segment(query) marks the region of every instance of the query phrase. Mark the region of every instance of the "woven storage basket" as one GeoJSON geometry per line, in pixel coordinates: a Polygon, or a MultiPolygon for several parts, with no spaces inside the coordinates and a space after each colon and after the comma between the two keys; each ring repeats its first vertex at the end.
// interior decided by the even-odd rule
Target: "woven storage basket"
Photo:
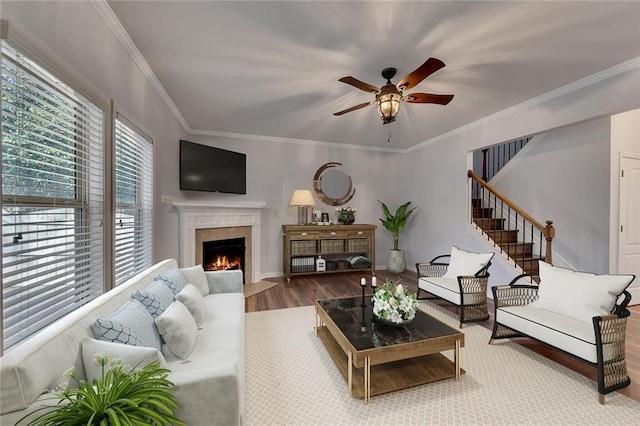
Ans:
{"type": "Polygon", "coordinates": [[[341,240],[334,240],[329,239],[325,240],[320,240],[320,251],[322,254],[343,253],[344,251],[344,240],[340,239],[341,240]]]}
{"type": "Polygon", "coordinates": [[[370,248],[369,238],[360,238],[356,239],[347,239],[347,252],[351,253],[362,252],[369,252],[370,248]]]}
{"type": "Polygon", "coordinates": [[[316,253],[316,241],[291,241],[291,256],[312,255],[316,253]]]}

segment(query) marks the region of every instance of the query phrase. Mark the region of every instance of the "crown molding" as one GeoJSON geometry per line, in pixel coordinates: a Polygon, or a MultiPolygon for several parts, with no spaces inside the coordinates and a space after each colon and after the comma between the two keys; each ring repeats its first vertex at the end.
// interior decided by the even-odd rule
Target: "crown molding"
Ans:
{"type": "Polygon", "coordinates": [[[191,129],[191,135],[199,135],[239,139],[254,141],[280,143],[285,143],[310,146],[322,146],[326,147],[353,150],[359,150],[383,152],[394,153],[400,153],[403,151],[398,148],[392,148],[372,147],[355,144],[346,144],[331,142],[281,137],[261,135],[214,131],[197,129],[191,129]]]}
{"type": "Polygon", "coordinates": [[[418,144],[410,148],[403,150],[402,153],[408,153],[467,131],[484,125],[529,108],[600,82],[623,73],[636,69],[640,69],[640,57],[637,57],[620,64],[551,91],[485,117],[476,121],[460,127],[418,144]]]}
{"type": "Polygon", "coordinates": [[[106,0],[90,0],[100,15],[138,67],[148,81],[158,94],[177,120],[187,132],[191,132],[191,128],[180,111],[155,75],[145,59],[137,48],[113,11],[108,4],[106,0]]]}

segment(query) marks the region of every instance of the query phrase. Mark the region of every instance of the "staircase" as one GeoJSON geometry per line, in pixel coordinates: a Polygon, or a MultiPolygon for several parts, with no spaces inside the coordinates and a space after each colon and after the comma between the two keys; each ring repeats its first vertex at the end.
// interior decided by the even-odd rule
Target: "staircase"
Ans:
{"type": "Polygon", "coordinates": [[[552,221],[547,221],[546,225],[542,225],[505,196],[499,192],[476,174],[469,170],[468,175],[472,183],[471,216],[471,221],[495,248],[499,253],[503,253],[513,265],[522,272],[534,275],[538,275],[538,260],[544,260],[550,263],[552,254],[551,246],[555,231],[552,221]]]}

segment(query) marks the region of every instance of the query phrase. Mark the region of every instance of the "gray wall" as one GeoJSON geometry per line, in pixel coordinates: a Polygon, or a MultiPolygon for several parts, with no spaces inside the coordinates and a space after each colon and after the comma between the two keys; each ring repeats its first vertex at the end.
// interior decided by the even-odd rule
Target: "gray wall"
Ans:
{"type": "Polygon", "coordinates": [[[609,149],[610,119],[606,117],[549,132],[494,186],[508,197],[513,200],[541,222],[553,219],[556,235],[553,246],[554,252],[554,264],[563,265],[577,269],[599,273],[609,272],[609,227],[609,149]]]}
{"type": "MultiPolygon", "coordinates": [[[[393,207],[410,200],[419,209],[400,237],[400,247],[406,250],[408,265],[448,251],[452,243],[472,250],[482,250],[486,248],[468,230],[466,224],[466,173],[469,153],[476,149],[509,140],[561,128],[549,142],[541,144],[536,157],[531,153],[517,179],[524,180],[537,166],[550,163],[576,162],[567,176],[563,170],[544,177],[545,191],[531,196],[527,202],[536,211],[543,205],[555,205],[553,212],[539,211],[543,215],[558,220],[558,243],[567,259],[589,270],[606,268],[606,248],[601,243],[607,232],[593,229],[595,221],[600,221],[604,207],[598,204],[609,195],[608,188],[599,181],[591,183],[588,197],[597,199],[598,205],[584,217],[584,208],[580,219],[570,224],[558,201],[570,197],[571,203],[588,203],[577,199],[572,187],[579,185],[573,178],[584,178],[584,169],[593,170],[598,179],[609,180],[604,174],[609,160],[602,148],[606,142],[607,117],[614,113],[639,107],[640,100],[640,72],[637,68],[533,105],[483,120],[431,143],[427,142],[400,155],[355,149],[344,149],[322,144],[297,144],[188,135],[117,40],[92,4],[85,2],[16,2],[4,0],[1,5],[2,17],[22,24],[57,55],[128,112],[128,118],[151,133],[155,139],[155,260],[178,256],[177,215],[170,206],[161,203],[161,196],[182,200],[229,200],[265,201],[268,207],[263,216],[263,256],[261,270],[268,275],[281,274],[281,224],[296,222],[296,210],[287,206],[293,189],[309,188],[316,169],[327,161],[342,161],[344,170],[351,175],[357,192],[350,205],[358,208],[357,222],[379,224],[380,208],[376,200],[381,199],[393,207]],[[182,192],[178,188],[178,142],[181,138],[247,153],[249,169],[247,196],[235,196],[182,192]],[[593,132],[594,138],[573,137],[573,131],[580,133],[593,132]],[[571,227],[577,235],[570,237],[564,226],[571,227]],[[596,118],[604,118],[585,125],[575,124],[596,118]],[[555,185],[556,180],[566,178],[565,185],[555,185]]],[[[391,237],[379,226],[376,265],[386,265],[386,251],[391,245],[391,237]]],[[[496,265],[492,270],[492,282],[499,283],[509,279],[510,273],[496,265]]],[[[535,176],[548,173],[537,170],[535,176]]]]}

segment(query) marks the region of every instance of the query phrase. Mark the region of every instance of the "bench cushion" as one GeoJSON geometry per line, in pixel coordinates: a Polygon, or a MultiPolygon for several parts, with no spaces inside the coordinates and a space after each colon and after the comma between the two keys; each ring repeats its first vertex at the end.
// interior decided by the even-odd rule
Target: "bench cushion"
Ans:
{"type": "Polygon", "coordinates": [[[539,298],[530,304],[530,306],[561,314],[591,325],[593,316],[603,316],[611,313],[618,297],[630,284],[634,280],[634,275],[598,275],[590,273],[580,272],[554,266],[543,261],[539,261],[540,280],[538,294],[539,298]]]}
{"type": "Polygon", "coordinates": [[[496,322],[534,338],[593,363],[597,363],[597,357],[595,335],[593,325],[553,312],[533,307],[530,304],[526,306],[513,306],[496,309],[496,322]]]}

